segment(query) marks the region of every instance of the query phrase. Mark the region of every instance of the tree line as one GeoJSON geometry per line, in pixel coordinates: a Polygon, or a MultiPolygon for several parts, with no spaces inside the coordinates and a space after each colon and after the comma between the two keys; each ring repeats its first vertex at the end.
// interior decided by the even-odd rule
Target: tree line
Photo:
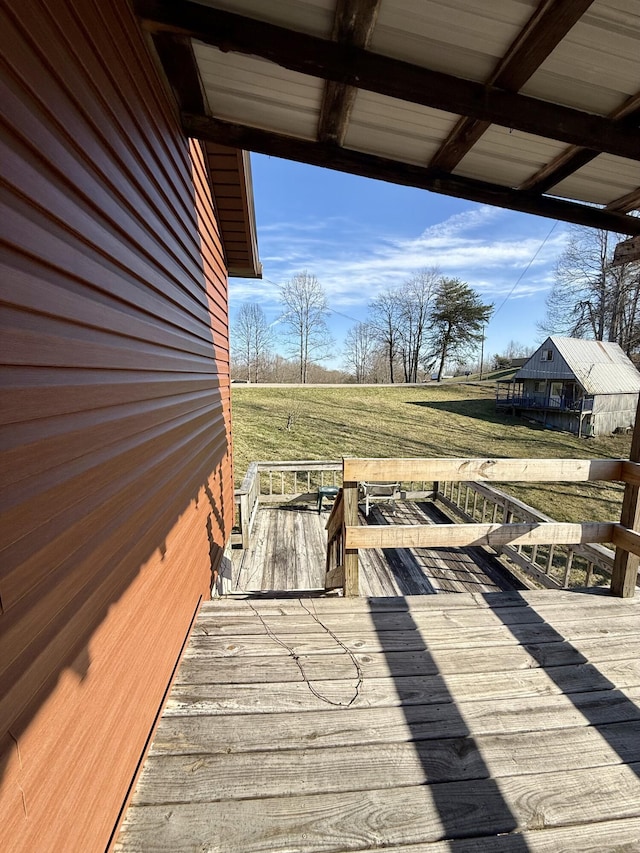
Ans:
{"type": "MultiPolygon", "coordinates": [[[[440,380],[447,364],[460,363],[476,348],[494,307],[482,302],[479,296],[467,283],[455,278],[447,278],[434,269],[420,271],[399,286],[387,289],[370,302],[366,321],[357,323],[348,330],[341,351],[344,368],[349,377],[357,382],[388,381],[417,382],[421,373],[436,370],[440,380]]],[[[310,376],[320,362],[337,352],[336,344],[329,332],[327,320],[330,311],[326,294],[316,276],[305,271],[295,275],[278,289],[283,311],[275,323],[268,324],[262,308],[256,303],[246,303],[241,306],[232,329],[232,349],[235,371],[248,381],[288,381],[273,378],[277,367],[283,373],[282,356],[274,355],[277,326],[283,330],[281,336],[290,363],[297,367],[297,382],[319,381],[310,376]]]]}
{"type": "MultiPolygon", "coordinates": [[[[232,354],[235,375],[248,381],[305,382],[335,381],[376,382],[416,382],[431,371],[440,380],[445,370],[452,370],[473,358],[493,310],[465,281],[441,275],[437,269],[423,269],[397,286],[386,289],[369,302],[367,319],[350,327],[340,348],[331,337],[326,320],[330,312],[327,296],[316,276],[305,271],[297,274],[280,287],[281,315],[270,325],[257,303],[242,304],[232,328],[232,354]],[[339,352],[344,371],[323,369],[320,363],[339,352]],[[276,344],[285,354],[276,352],[276,344]]],[[[550,334],[617,342],[630,357],[640,355],[640,261],[613,265],[613,252],[621,237],[602,230],[574,226],[569,230],[566,247],[558,258],[543,320],[536,326],[541,338],[550,334]]],[[[486,359],[494,368],[507,365],[512,357],[530,355],[533,350],[511,341],[503,354],[486,359]]]]}

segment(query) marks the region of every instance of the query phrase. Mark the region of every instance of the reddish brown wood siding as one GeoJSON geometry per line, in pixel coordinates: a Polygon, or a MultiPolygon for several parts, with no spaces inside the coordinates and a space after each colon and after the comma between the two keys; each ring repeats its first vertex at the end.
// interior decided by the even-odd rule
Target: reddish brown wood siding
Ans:
{"type": "Polygon", "coordinates": [[[3,844],[13,850],[103,850],[109,839],[200,597],[206,596],[232,522],[226,272],[200,148],[186,143],[126,0],[22,0],[0,14],[0,30],[6,63],[0,84],[5,116],[0,160],[3,173],[0,221],[3,245],[1,282],[3,391],[1,415],[2,530],[0,544],[0,731],[2,755],[0,810],[3,844]]]}

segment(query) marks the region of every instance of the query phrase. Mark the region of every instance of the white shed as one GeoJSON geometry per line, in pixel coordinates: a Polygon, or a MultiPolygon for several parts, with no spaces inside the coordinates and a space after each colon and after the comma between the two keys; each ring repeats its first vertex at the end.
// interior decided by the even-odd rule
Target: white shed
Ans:
{"type": "Polygon", "coordinates": [[[633,427],[640,390],[640,374],[628,357],[616,343],[553,336],[546,339],[509,382],[498,382],[496,404],[498,409],[510,409],[517,413],[525,412],[533,418],[549,426],[588,436],[602,435],[633,427]]]}

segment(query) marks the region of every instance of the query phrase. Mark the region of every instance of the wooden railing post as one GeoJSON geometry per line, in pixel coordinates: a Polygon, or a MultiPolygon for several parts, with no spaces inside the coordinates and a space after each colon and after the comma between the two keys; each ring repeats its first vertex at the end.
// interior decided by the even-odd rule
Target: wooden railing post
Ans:
{"type": "MultiPolygon", "coordinates": [[[[358,555],[358,549],[345,549],[344,560],[344,596],[359,596],[358,555]]],[[[354,481],[343,482],[344,520],[345,527],[358,526],[358,483],[354,481]]]]}
{"type": "Polygon", "coordinates": [[[250,527],[249,525],[251,512],[250,514],[249,494],[245,492],[240,497],[240,520],[242,543],[242,549],[248,549],[250,544],[250,527]]]}
{"type": "MultiPolygon", "coordinates": [[[[611,593],[616,596],[623,597],[633,597],[635,592],[638,568],[640,561],[638,557],[626,551],[618,545],[615,554],[611,583],[611,593]]],[[[626,483],[621,514],[621,522],[622,526],[635,531],[640,531],[640,486],[626,483]]],[[[630,462],[640,462],[640,399],[639,399],[630,453],[630,462]]]]}

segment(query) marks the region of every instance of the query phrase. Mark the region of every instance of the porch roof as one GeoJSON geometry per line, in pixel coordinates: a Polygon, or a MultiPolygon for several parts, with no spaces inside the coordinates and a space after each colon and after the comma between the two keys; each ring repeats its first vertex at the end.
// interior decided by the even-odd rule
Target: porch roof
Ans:
{"type": "Polygon", "coordinates": [[[640,20],[636,9],[615,0],[482,0],[246,0],[133,0],[136,11],[151,33],[180,105],[185,132],[208,141],[310,163],[554,218],[639,235],[640,219],[628,214],[640,207],[640,66],[638,62],[640,20]]]}

